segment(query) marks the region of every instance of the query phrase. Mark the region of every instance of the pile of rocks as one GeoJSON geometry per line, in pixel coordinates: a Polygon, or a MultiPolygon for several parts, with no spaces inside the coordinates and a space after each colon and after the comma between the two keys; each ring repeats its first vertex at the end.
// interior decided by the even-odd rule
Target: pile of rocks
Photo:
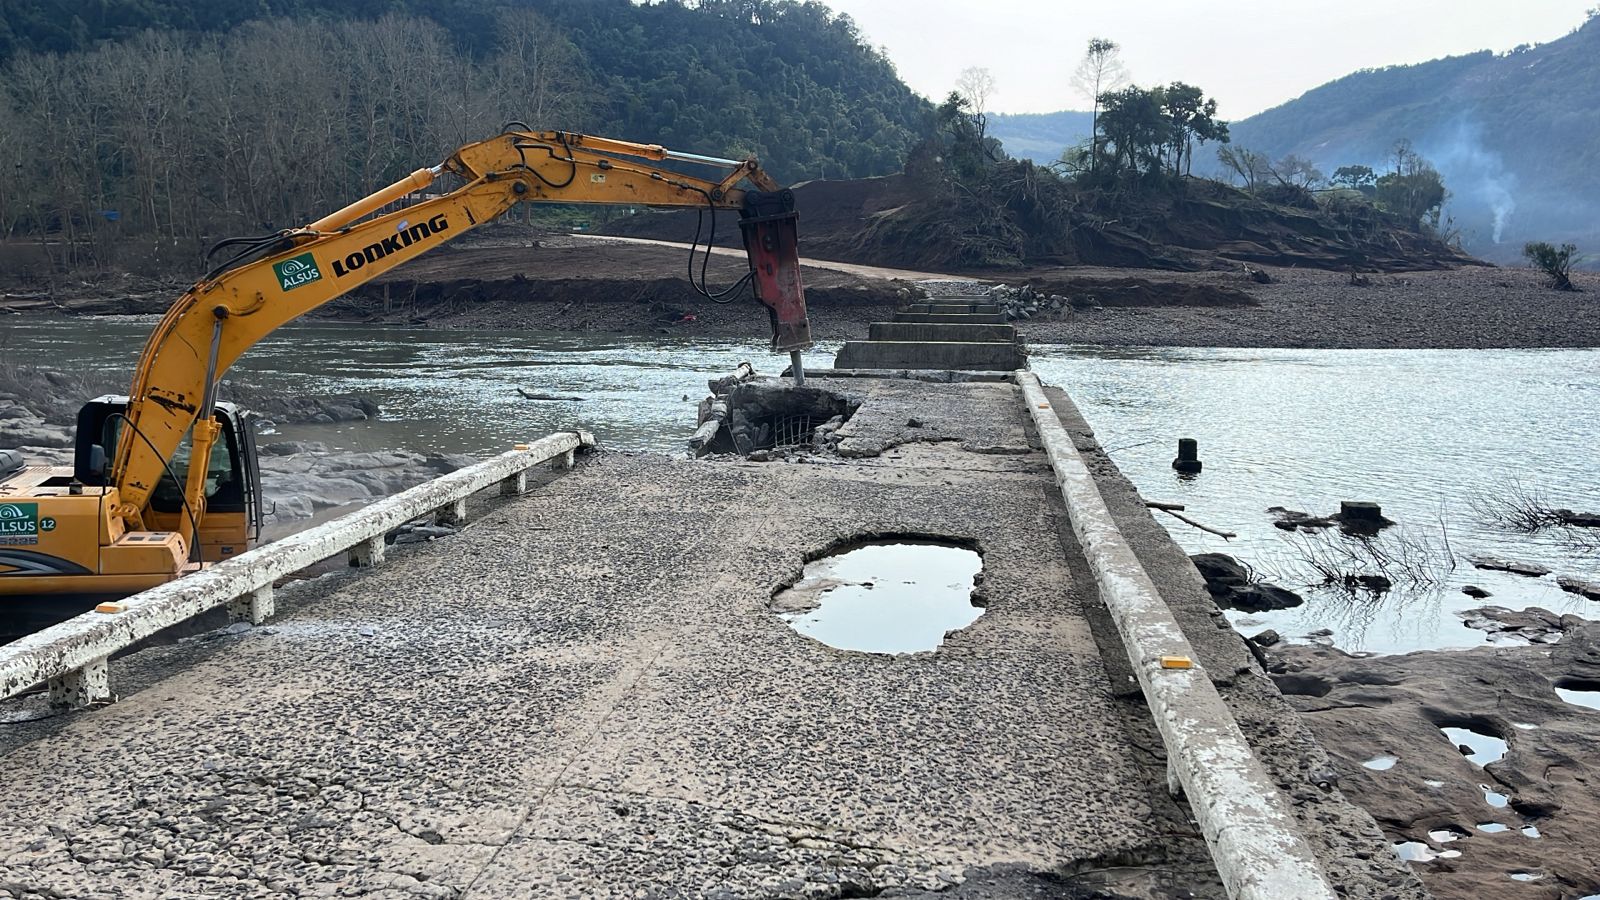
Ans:
{"type": "Polygon", "coordinates": [[[1249,569],[1230,556],[1218,552],[1191,555],[1191,560],[1205,582],[1206,589],[1220,608],[1251,612],[1261,612],[1297,607],[1305,601],[1298,594],[1283,588],[1254,580],[1249,569]]]}
{"type": "MultiPolygon", "coordinates": [[[[1025,284],[1019,288],[1001,284],[990,288],[989,297],[1009,320],[1025,320],[1042,316],[1058,319],[1072,315],[1074,300],[1058,294],[1045,294],[1035,291],[1031,285],[1025,284]]],[[[1083,300],[1081,305],[1097,309],[1102,307],[1092,296],[1083,300]]]]}

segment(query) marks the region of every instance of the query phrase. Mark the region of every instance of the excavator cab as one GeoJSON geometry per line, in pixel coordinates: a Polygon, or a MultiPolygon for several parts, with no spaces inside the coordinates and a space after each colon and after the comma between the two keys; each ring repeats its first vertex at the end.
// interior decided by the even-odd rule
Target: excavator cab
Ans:
{"type": "MultiPolygon", "coordinates": [[[[264,515],[258,453],[251,416],[231,403],[216,403],[215,415],[222,431],[208,456],[204,511],[194,510],[200,518],[198,547],[191,557],[193,561],[215,562],[243,552],[260,539],[264,515]]],[[[126,430],[127,397],[107,395],[84,404],[78,417],[74,459],[74,477],[85,486],[101,486],[107,483],[106,461],[114,457],[118,440],[140,439],[126,430]]],[[[190,463],[190,439],[184,438],[150,496],[147,526],[166,531],[176,531],[187,517],[183,489],[190,463]]]]}

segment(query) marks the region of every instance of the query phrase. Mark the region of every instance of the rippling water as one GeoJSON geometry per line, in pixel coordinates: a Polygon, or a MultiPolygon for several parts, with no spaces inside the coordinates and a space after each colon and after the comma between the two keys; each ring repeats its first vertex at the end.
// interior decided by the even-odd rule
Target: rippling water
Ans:
{"type": "MultiPolygon", "coordinates": [[[[236,364],[227,376],[290,395],[358,393],[374,398],[383,409],[379,421],[323,425],[278,426],[262,440],[317,439],[340,449],[398,449],[476,453],[499,452],[520,441],[557,431],[584,427],[613,449],[681,452],[694,423],[696,404],[707,394],[706,379],[725,374],[747,359],[760,370],[781,371],[788,359],[770,352],[766,339],[744,341],[625,337],[547,332],[457,331],[338,325],[291,325],[261,342],[236,364]],[[528,401],[516,393],[519,385],[544,394],[583,397],[583,402],[528,401]]],[[[63,368],[86,367],[115,373],[111,385],[125,382],[154,321],[140,316],[54,322],[7,323],[10,345],[6,352],[21,363],[63,368]]],[[[837,345],[820,345],[806,359],[811,366],[829,366],[837,345]]]]}
{"type": "MultiPolygon", "coordinates": [[[[1560,573],[1600,579],[1600,554],[1577,555],[1555,535],[1515,536],[1482,524],[1468,502],[1474,494],[1499,491],[1514,480],[1575,509],[1600,509],[1600,351],[1392,351],[1078,348],[1034,345],[1033,365],[1045,380],[1067,388],[1115,459],[1148,498],[1185,503],[1195,519],[1240,535],[1228,542],[1165,519],[1186,550],[1229,552],[1292,587],[1305,570],[1292,539],[1271,526],[1270,505],[1332,514],[1341,500],[1374,500],[1412,536],[1461,560],[1437,588],[1354,598],[1317,591],[1301,609],[1233,617],[1246,633],[1270,626],[1289,636],[1331,627],[1340,646],[1386,652],[1482,644],[1483,634],[1463,627],[1453,611],[1484,605],[1537,606],[1596,617],[1600,605],[1558,590],[1552,577],[1537,579],[1473,570],[1464,557],[1480,552],[1543,563],[1560,573]],[[1192,481],[1178,478],[1169,466],[1178,437],[1197,437],[1206,471],[1192,481]],[[1494,592],[1489,601],[1467,599],[1459,589],[1470,582],[1494,592]]],[[[709,377],[726,373],[743,359],[774,372],[786,361],[768,352],[765,342],[498,331],[441,331],[384,327],[298,325],[282,329],[240,361],[233,373],[263,387],[291,394],[363,393],[382,404],[382,420],[333,426],[283,426],[264,439],[313,439],[351,450],[384,448],[483,453],[557,430],[583,426],[613,448],[680,452],[709,377]],[[585,402],[532,402],[517,396],[516,387],[586,398],[585,402]]],[[[59,368],[90,367],[125,377],[153,322],[125,318],[6,324],[6,358],[59,368]]],[[[834,346],[810,354],[811,367],[829,366],[834,346]]]]}
{"type": "Polygon", "coordinates": [[[1292,538],[1272,526],[1267,507],[1280,506],[1321,514],[1337,513],[1340,500],[1373,500],[1413,538],[1433,545],[1435,558],[1446,558],[1446,545],[1459,560],[1436,590],[1399,590],[1375,597],[1318,591],[1298,610],[1232,616],[1246,633],[1270,626],[1287,635],[1331,627],[1340,646],[1384,652],[1481,645],[1483,633],[1464,628],[1453,611],[1491,604],[1517,608],[1531,606],[1600,617],[1600,605],[1558,590],[1552,577],[1539,579],[1475,570],[1464,558],[1478,552],[1543,563],[1557,572],[1600,579],[1600,554],[1575,554],[1556,534],[1515,535],[1487,526],[1471,506],[1474,495],[1499,492],[1515,480],[1571,509],[1600,509],[1600,350],[1465,351],[1160,349],[1130,350],[1034,346],[1032,364],[1044,380],[1066,387],[1118,464],[1149,499],[1183,502],[1196,520],[1240,535],[1228,542],[1156,514],[1187,550],[1229,552],[1267,574],[1292,579],[1306,570],[1292,538]],[[1198,438],[1204,472],[1190,481],[1170,469],[1178,437],[1198,438]],[[1465,584],[1478,584],[1495,594],[1484,602],[1459,593],[1465,584]]]}

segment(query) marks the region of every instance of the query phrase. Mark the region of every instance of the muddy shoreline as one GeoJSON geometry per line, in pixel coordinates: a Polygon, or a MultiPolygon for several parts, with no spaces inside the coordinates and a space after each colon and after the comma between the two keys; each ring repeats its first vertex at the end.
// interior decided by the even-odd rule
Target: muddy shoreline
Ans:
{"type": "MultiPolygon", "coordinates": [[[[1087,345],[1363,349],[1491,349],[1600,347],[1600,274],[1575,274],[1580,293],[1553,292],[1531,270],[1471,266],[1453,270],[1365,276],[1357,284],[1344,272],[1265,268],[1267,283],[1241,269],[1188,273],[1148,270],[1083,268],[967,273],[976,280],[1035,286],[1071,298],[1072,309],[1017,323],[1028,341],[1087,345]],[[1215,296],[1246,297],[1245,301],[1218,304],[1215,296]]],[[[748,338],[767,334],[766,313],[741,290],[733,303],[715,304],[693,291],[687,278],[687,250],[663,246],[594,242],[562,236],[525,236],[444,249],[349,294],[307,316],[314,321],[456,329],[525,329],[714,338],[748,338]]],[[[808,265],[804,271],[815,339],[832,342],[862,337],[869,323],[888,319],[911,284],[808,265]]],[[[183,284],[113,279],[41,292],[0,286],[0,315],[50,316],[162,313],[183,288],[183,284]]],[[[742,259],[713,256],[704,270],[713,288],[731,284],[745,272],[742,259]]]]}

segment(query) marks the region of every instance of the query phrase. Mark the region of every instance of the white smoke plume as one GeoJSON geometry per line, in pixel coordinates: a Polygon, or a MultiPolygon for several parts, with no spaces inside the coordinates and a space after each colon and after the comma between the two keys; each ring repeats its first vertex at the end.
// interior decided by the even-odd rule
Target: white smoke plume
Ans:
{"type": "Polygon", "coordinates": [[[1492,242],[1500,244],[1516,210],[1517,176],[1507,169],[1500,154],[1487,149],[1483,140],[1483,126],[1463,115],[1417,144],[1418,151],[1438,169],[1455,202],[1468,207],[1482,207],[1490,218],[1492,242]]]}

